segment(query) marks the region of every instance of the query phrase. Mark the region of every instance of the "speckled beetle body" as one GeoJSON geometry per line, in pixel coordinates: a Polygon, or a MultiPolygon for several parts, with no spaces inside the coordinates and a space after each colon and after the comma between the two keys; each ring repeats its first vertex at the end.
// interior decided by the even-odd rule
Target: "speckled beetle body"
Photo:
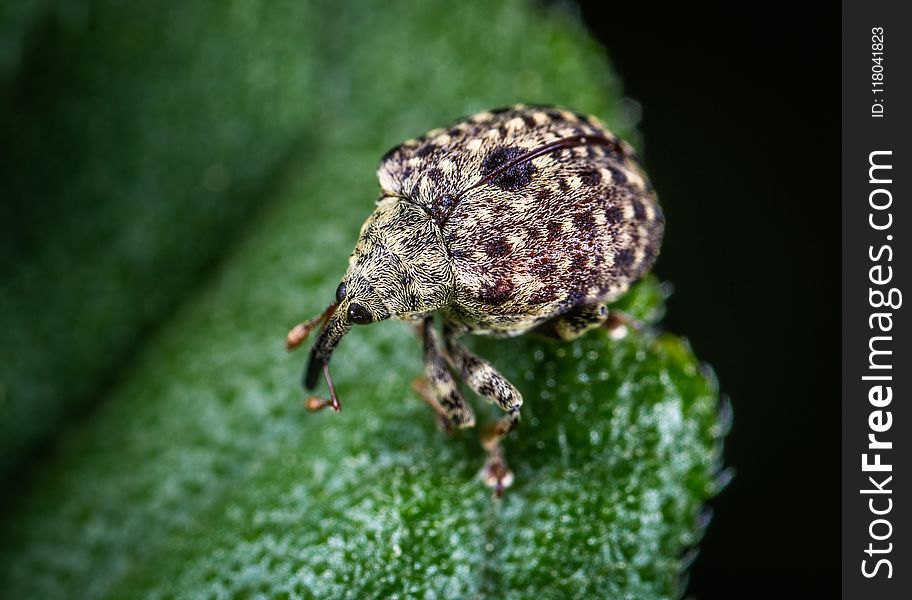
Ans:
{"type": "Polygon", "coordinates": [[[381,191],[374,213],[366,220],[333,303],[321,314],[289,332],[288,347],[297,347],[315,325],[322,324],[305,376],[305,385],[312,389],[322,369],[330,387],[330,401],[311,400],[311,408],[338,404],[327,366],[334,348],[353,323],[369,323],[393,317],[418,323],[424,340],[426,384],[420,388],[426,401],[438,412],[446,428],[473,426],[474,414],[462,396],[451,369],[475,392],[499,404],[509,415],[488,430],[483,441],[491,454],[484,472],[486,481],[500,492],[512,479],[498,443],[518,422],[522,397],[517,389],[484,360],[470,353],[458,340],[463,333],[509,336],[531,331],[568,341],[607,321],[609,303],[650,269],[659,251],[664,222],[656,197],[631,148],[594,118],[554,108],[516,106],[477,114],[391,149],[380,161],[378,172],[381,191]],[[438,313],[443,316],[443,346],[431,318],[438,313]]]}

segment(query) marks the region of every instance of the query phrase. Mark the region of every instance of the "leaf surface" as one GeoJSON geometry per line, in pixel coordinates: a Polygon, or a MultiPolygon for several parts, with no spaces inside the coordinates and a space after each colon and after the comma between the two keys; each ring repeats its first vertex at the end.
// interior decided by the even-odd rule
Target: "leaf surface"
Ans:
{"type": "MultiPolygon", "coordinates": [[[[682,340],[650,326],[615,342],[602,330],[563,346],[532,338],[472,340],[475,351],[488,358],[525,393],[523,425],[504,445],[517,481],[497,503],[476,477],[484,458],[473,430],[447,440],[409,385],[422,371],[419,344],[407,325],[391,323],[353,329],[337,352],[332,366],[343,404],[342,413],[306,414],[298,382],[305,355],[287,355],[282,344],[288,327],[321,309],[332,296],[360,227],[377,193],[374,170],[378,157],[390,146],[464,113],[520,101],[560,104],[597,114],[628,139],[627,124],[614,108],[621,97],[600,50],[569,17],[517,2],[431,3],[289,3],[288,28],[305,21],[315,38],[284,46],[293,65],[315,60],[313,72],[287,84],[309,87],[295,153],[263,172],[263,206],[211,276],[152,336],[127,335],[140,349],[90,416],[67,428],[3,507],[0,587],[13,597],[468,597],[560,597],[570,594],[600,597],[663,598],[677,595],[685,554],[701,535],[701,504],[715,493],[722,433],[715,382],[682,340]]],[[[649,277],[618,304],[645,322],[655,323],[664,309],[659,284],[649,277]]],[[[212,37],[212,44],[281,43],[255,19],[233,39],[212,37]]],[[[256,3],[232,2],[225,11],[254,11],[256,3]]],[[[473,398],[481,421],[498,415],[473,398]]]]}

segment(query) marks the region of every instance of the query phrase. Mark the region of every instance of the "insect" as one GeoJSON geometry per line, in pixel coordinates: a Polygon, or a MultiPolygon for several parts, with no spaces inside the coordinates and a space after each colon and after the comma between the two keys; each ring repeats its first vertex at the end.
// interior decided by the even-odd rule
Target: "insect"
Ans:
{"type": "Polygon", "coordinates": [[[368,324],[394,318],[415,323],[423,341],[425,380],[417,388],[447,431],[474,426],[475,414],[461,392],[457,377],[476,393],[499,406],[507,414],[484,430],[481,441],[489,454],[481,475],[499,496],[513,479],[499,442],[519,423],[522,394],[487,361],[471,353],[459,339],[465,334],[509,336],[532,332],[567,342],[609,321],[608,304],[651,268],[658,254],[664,227],[662,210],[632,148],[604,127],[596,118],[555,108],[518,105],[474,115],[393,148],[379,161],[378,176],[381,190],[374,212],[367,218],[333,300],[323,312],[291,329],[286,340],[289,350],[299,346],[314,328],[321,327],[302,380],[307,389],[313,389],[322,371],[329,389],[329,399],[310,397],[308,409],[341,408],[328,366],[335,347],[354,324],[368,324]],[[435,327],[434,316],[441,315],[442,333],[435,327]]]}

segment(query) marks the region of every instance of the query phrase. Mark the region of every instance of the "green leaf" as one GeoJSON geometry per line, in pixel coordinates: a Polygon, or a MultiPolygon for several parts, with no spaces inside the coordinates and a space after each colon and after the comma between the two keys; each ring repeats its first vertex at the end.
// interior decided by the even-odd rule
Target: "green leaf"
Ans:
{"type": "MultiPolygon", "coordinates": [[[[320,25],[301,54],[320,48],[315,108],[305,150],[275,180],[265,208],[206,284],[151,338],[90,417],[68,428],[17,496],[7,499],[0,537],[0,588],[13,597],[466,597],[591,596],[641,599],[675,597],[688,550],[701,536],[701,504],[715,493],[723,423],[719,416],[716,383],[682,340],[649,326],[615,342],[598,330],[571,344],[555,344],[528,337],[505,340],[475,339],[473,345],[524,392],[523,425],[504,445],[517,480],[500,502],[476,478],[484,458],[474,430],[447,439],[409,385],[423,370],[415,334],[405,324],[389,323],[353,329],[335,355],[333,368],[343,405],[341,414],[304,412],[299,381],[304,355],[287,355],[282,347],[287,328],[320,309],[331,298],[359,229],[377,193],[373,170],[384,149],[463,113],[518,101],[557,103],[598,114],[622,134],[630,136],[611,110],[619,95],[598,47],[568,17],[513,1],[498,5],[479,1],[455,3],[313,3],[307,18],[320,25]]],[[[647,277],[618,306],[649,324],[661,316],[663,294],[656,280],[647,277]]],[[[481,421],[498,415],[475,401],[481,421]]]]}
{"type": "Polygon", "coordinates": [[[7,82],[8,70],[0,59],[0,181],[4,181],[0,211],[0,476],[6,475],[24,452],[95,401],[115,382],[125,358],[161,320],[169,316],[210,265],[231,246],[248,219],[274,191],[277,179],[317,125],[319,97],[312,93],[317,81],[319,42],[307,5],[288,1],[270,11],[251,1],[142,3],[128,8],[118,1],[9,2],[9,24],[0,28],[0,46],[11,65],[21,61],[19,77],[7,82]]]}

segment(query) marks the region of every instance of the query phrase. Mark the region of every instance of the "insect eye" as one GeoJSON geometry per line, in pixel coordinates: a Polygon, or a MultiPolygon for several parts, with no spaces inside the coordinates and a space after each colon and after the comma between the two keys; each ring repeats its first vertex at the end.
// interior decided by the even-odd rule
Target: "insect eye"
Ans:
{"type": "Polygon", "coordinates": [[[335,299],[338,304],[346,297],[347,287],[345,283],[341,282],[337,288],[335,295],[335,299]]]}
{"type": "Polygon", "coordinates": [[[353,322],[359,324],[364,324],[371,323],[373,319],[371,313],[362,305],[358,303],[352,303],[348,309],[348,319],[353,322]]]}

